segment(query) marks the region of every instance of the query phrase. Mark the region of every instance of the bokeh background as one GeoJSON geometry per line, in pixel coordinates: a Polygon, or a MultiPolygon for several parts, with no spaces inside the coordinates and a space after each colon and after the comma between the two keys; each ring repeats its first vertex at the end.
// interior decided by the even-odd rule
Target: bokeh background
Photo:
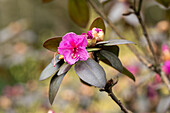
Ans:
{"type": "MultiPolygon", "coordinates": [[[[49,38],[56,36],[62,36],[68,32],[73,32],[80,34],[87,31],[92,21],[98,16],[92,8],[90,8],[90,21],[87,29],[83,29],[74,24],[70,18],[67,10],[68,2],[67,0],[55,0],[48,3],[44,3],[40,0],[0,0],[0,113],[69,113],[117,113],[121,112],[119,106],[113,102],[107,94],[99,91],[99,89],[82,84],[72,68],[70,72],[68,72],[62,83],[53,105],[51,106],[48,99],[48,88],[50,79],[43,81],[39,81],[39,77],[41,72],[53,57],[53,53],[42,47],[43,42],[49,38]]],[[[138,61],[131,51],[124,45],[120,46],[120,58],[124,66],[128,68],[136,77],[136,82],[121,74],[112,68],[103,63],[101,63],[107,74],[107,79],[120,77],[118,83],[113,89],[114,92],[127,108],[134,112],[143,113],[155,113],[156,111],[162,113],[170,107],[170,98],[168,90],[162,82],[159,76],[152,72],[138,61]]],[[[159,56],[164,55],[164,46],[169,52],[168,46],[170,49],[170,8],[167,9],[153,0],[145,0],[143,6],[142,11],[144,20],[154,45],[154,49],[157,51],[159,56]]],[[[144,49],[144,54],[150,54],[148,50],[147,44],[144,38],[139,24],[137,19],[134,15],[126,16],[121,15],[127,11],[129,7],[128,0],[110,0],[110,2],[106,3],[104,7],[105,12],[115,25],[119,28],[121,32],[127,39],[136,43],[135,47],[140,51],[144,49]]],[[[107,30],[105,40],[109,39],[118,38],[114,32],[106,24],[107,30]]],[[[164,62],[170,60],[170,59],[161,60],[164,66],[164,62]]],[[[99,2],[103,2],[103,0],[99,0],[99,2]]],[[[169,74],[166,75],[170,78],[169,74]]]]}

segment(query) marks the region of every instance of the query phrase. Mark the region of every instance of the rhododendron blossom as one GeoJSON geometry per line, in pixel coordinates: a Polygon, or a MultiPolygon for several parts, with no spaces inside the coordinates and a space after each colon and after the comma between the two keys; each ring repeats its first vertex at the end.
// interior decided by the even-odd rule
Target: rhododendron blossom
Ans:
{"type": "Polygon", "coordinates": [[[66,35],[62,37],[62,41],[61,41],[59,46],[58,48],[58,52],[62,55],[64,56],[64,60],[71,65],[78,61],[79,60],[86,61],[88,58],[88,52],[86,51],[87,41],[86,36],[84,35],[76,35],[75,33],[71,32],[72,33],[67,33],[66,35]]]}
{"type": "Polygon", "coordinates": [[[88,33],[82,33],[82,35],[86,35],[87,37],[87,39],[92,39],[93,38],[92,31],[92,30],[88,31],[86,32],[88,33]]]}

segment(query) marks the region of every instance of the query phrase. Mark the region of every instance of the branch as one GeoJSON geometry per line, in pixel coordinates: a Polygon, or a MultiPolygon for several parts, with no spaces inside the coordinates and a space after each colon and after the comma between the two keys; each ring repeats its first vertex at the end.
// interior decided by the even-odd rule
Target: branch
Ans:
{"type": "MultiPolygon", "coordinates": [[[[155,68],[151,69],[152,70],[160,75],[161,77],[168,89],[170,92],[170,84],[168,79],[164,72],[160,69],[160,65],[158,61],[156,53],[155,53],[151,42],[147,31],[143,20],[142,21],[141,12],[140,14],[142,5],[143,0],[140,0],[139,2],[138,9],[137,11],[135,7],[137,6],[130,7],[134,10],[134,13],[138,19],[142,29],[144,35],[146,39],[149,46],[149,48],[153,56],[155,64],[153,67],[155,68]]],[[[135,3],[135,0],[134,1],[135,3]]]]}
{"type": "Polygon", "coordinates": [[[109,79],[111,80],[107,81],[106,85],[104,89],[100,89],[100,91],[104,91],[108,93],[108,94],[112,99],[113,100],[116,102],[124,113],[130,113],[123,105],[120,101],[119,99],[118,101],[118,99],[114,94],[112,90],[112,88],[117,82],[118,81],[114,82],[113,79],[109,79]]]}
{"type": "MultiPolygon", "coordinates": [[[[118,29],[113,25],[115,24],[112,24],[112,23],[108,18],[103,12],[99,10],[98,6],[96,6],[96,4],[92,1],[94,0],[87,0],[89,3],[93,8],[96,12],[98,14],[104,19],[111,28],[114,32],[115,31],[116,34],[122,39],[126,39],[126,38],[122,36],[118,29]]],[[[148,67],[148,61],[146,61],[143,57],[138,51],[138,50],[130,45],[126,45],[134,54],[141,63],[148,67]]]]}

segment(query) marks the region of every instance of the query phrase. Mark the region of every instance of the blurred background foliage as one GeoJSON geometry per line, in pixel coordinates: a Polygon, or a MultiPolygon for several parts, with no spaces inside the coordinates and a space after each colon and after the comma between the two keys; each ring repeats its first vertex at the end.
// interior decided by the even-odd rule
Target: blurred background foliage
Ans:
{"type": "MultiPolygon", "coordinates": [[[[68,0],[55,0],[45,4],[40,0],[0,0],[0,113],[50,113],[54,112],[59,113],[116,113],[121,112],[118,106],[104,93],[99,92],[98,89],[83,85],[79,80],[77,76],[69,76],[69,74],[65,78],[57,95],[56,100],[53,106],[49,106],[48,95],[48,85],[50,81],[47,80],[40,83],[38,80],[40,73],[53,57],[53,53],[47,50],[42,47],[43,42],[47,39],[56,36],[61,36],[68,32],[74,32],[80,34],[88,29],[83,29],[74,24],[70,19],[67,8],[68,4],[68,0]]],[[[121,75],[116,71],[106,65],[101,63],[106,71],[107,75],[107,79],[120,76],[119,83],[113,88],[116,94],[131,111],[138,112],[143,112],[152,113],[156,111],[161,113],[162,104],[167,109],[170,104],[170,99],[168,91],[162,83],[157,81],[161,80],[140,63],[129,49],[124,45],[120,45],[120,58],[125,66],[135,75],[136,79],[135,83],[126,77],[121,75]]],[[[126,16],[127,17],[121,15],[128,10],[128,0],[99,0],[99,2],[105,3],[104,8],[105,12],[112,21],[122,32],[127,39],[137,43],[136,47],[140,50],[141,48],[145,50],[148,55],[147,47],[137,20],[134,15],[126,16]]],[[[153,42],[160,42],[161,44],[167,44],[169,47],[170,33],[170,10],[159,4],[153,0],[144,1],[142,10],[144,19],[153,42]]],[[[105,38],[106,39],[118,38],[114,32],[107,26],[107,30],[105,38]]],[[[90,9],[90,20],[89,25],[98,16],[91,7],[90,9]]],[[[155,46],[155,49],[162,52],[161,47],[155,46]]],[[[73,74],[74,71],[69,72],[73,74]]]]}

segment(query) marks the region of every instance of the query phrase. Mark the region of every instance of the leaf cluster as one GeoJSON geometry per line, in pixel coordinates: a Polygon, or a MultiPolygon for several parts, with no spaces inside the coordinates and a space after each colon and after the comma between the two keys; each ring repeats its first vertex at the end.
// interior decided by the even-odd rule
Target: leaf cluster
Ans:
{"type": "MultiPolygon", "coordinates": [[[[119,47],[116,45],[125,44],[133,44],[133,42],[127,40],[113,39],[111,40],[98,42],[94,47],[88,48],[87,49],[88,52],[92,53],[92,57],[85,61],[79,61],[74,64],[74,70],[79,77],[81,81],[87,85],[92,86],[94,86],[100,88],[104,88],[106,84],[106,74],[103,68],[99,63],[99,61],[101,61],[107,64],[115,69],[121,73],[126,75],[135,81],[135,78],[132,73],[127,70],[122,64],[119,58],[118,59],[119,53],[119,47]]],[[[51,105],[53,102],[55,97],[61,83],[63,79],[66,74],[71,68],[73,65],[70,65],[62,59],[59,59],[60,54],[58,54],[51,62],[42,72],[40,78],[40,80],[44,80],[50,77],[51,76],[53,76],[50,83],[49,90],[49,98],[51,105]],[[54,61],[55,59],[55,63],[54,65],[54,61]]],[[[45,48],[54,52],[57,52],[58,46],[63,37],[59,36],[48,39],[48,40],[45,41],[43,45],[45,48]]],[[[98,17],[93,22],[90,27],[90,31],[94,27],[102,29],[105,33],[105,27],[104,22],[102,18],[98,17]]]]}

